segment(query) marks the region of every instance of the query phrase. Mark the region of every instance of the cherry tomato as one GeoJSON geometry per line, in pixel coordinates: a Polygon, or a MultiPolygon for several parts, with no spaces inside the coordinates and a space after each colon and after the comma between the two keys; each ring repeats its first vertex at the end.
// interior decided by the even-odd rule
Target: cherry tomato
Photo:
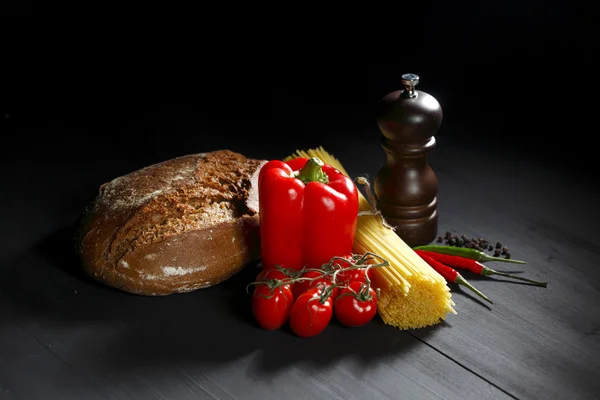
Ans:
{"type": "MultiPolygon", "coordinates": [[[[278,269],[263,269],[257,276],[256,281],[261,282],[265,282],[271,280],[288,280],[291,278],[286,273],[286,272],[278,269]]],[[[292,291],[295,284],[291,282],[285,286],[288,286],[292,291]]]]}
{"type": "Polygon", "coordinates": [[[320,288],[312,288],[299,296],[293,304],[289,320],[292,331],[298,336],[305,338],[314,336],[322,332],[328,325],[333,315],[333,310],[332,301],[330,297],[322,304],[320,297],[322,292],[320,288]]]}
{"type": "Polygon", "coordinates": [[[337,268],[344,269],[349,267],[352,265],[351,260],[352,260],[352,256],[348,254],[341,257],[344,259],[338,258],[337,258],[333,261],[332,265],[337,268]]]}
{"type": "Polygon", "coordinates": [[[335,303],[335,313],[336,317],[341,324],[351,327],[356,327],[364,325],[373,319],[377,310],[377,297],[376,292],[371,286],[366,293],[363,290],[363,283],[359,281],[352,281],[348,287],[342,289],[335,303]]]}
{"type": "MultiPolygon", "coordinates": [[[[346,255],[342,257],[345,259],[338,259],[334,260],[333,265],[341,270],[336,274],[336,281],[341,284],[346,285],[353,281],[357,281],[366,282],[366,266],[363,268],[358,268],[350,269],[353,265],[354,260],[352,260],[352,255],[346,255]]],[[[368,275],[370,280],[372,277],[372,272],[370,269],[368,275]]]]}
{"type": "Polygon", "coordinates": [[[293,291],[295,298],[298,298],[301,294],[305,292],[309,289],[314,286],[316,287],[317,283],[322,282],[322,283],[326,282],[325,278],[318,278],[323,274],[318,271],[308,271],[302,274],[301,278],[317,278],[313,280],[301,280],[294,283],[294,287],[293,291]]]}
{"type": "MultiPolygon", "coordinates": [[[[342,284],[347,285],[353,282],[357,281],[365,284],[367,275],[366,268],[359,268],[357,269],[345,269],[339,272],[336,277],[337,281],[342,284]]],[[[368,277],[371,277],[370,273],[368,277]]]]}
{"type": "Polygon", "coordinates": [[[284,271],[277,269],[263,269],[257,276],[256,280],[259,281],[265,281],[273,279],[276,279],[281,280],[289,278],[289,277],[284,271]]]}
{"type": "MultiPolygon", "coordinates": [[[[303,274],[301,278],[311,278],[315,280],[307,280],[299,281],[294,283],[293,292],[295,298],[297,298],[302,294],[310,289],[315,287],[319,287],[323,288],[326,286],[331,286],[331,276],[322,276],[323,272],[314,270],[312,271],[308,271],[303,274]]],[[[331,298],[332,296],[332,301],[335,301],[339,292],[339,288],[335,286],[332,290],[331,298]]]]}
{"type": "Polygon", "coordinates": [[[293,295],[290,287],[285,285],[271,289],[268,284],[257,284],[252,295],[252,309],[255,319],[262,328],[269,330],[279,329],[288,321],[292,307],[294,303],[293,295]]]}

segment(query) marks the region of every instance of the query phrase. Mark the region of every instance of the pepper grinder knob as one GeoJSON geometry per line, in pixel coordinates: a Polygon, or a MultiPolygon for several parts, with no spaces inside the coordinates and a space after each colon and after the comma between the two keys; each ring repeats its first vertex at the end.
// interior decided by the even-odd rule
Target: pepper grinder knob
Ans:
{"type": "Polygon", "coordinates": [[[410,246],[426,244],[434,240],[437,234],[437,179],[427,160],[427,154],[435,147],[436,141],[434,136],[442,122],[442,109],[437,100],[427,93],[414,89],[421,79],[415,74],[403,74],[400,80],[405,89],[392,92],[382,98],[377,116],[377,122],[382,134],[381,145],[386,154],[386,162],[379,171],[374,181],[374,189],[379,209],[389,224],[395,227],[397,234],[410,246]]]}
{"type": "Polygon", "coordinates": [[[419,76],[411,73],[401,75],[401,83],[404,85],[405,89],[402,93],[402,97],[414,97],[418,95],[415,90],[415,86],[419,83],[419,76]]]}

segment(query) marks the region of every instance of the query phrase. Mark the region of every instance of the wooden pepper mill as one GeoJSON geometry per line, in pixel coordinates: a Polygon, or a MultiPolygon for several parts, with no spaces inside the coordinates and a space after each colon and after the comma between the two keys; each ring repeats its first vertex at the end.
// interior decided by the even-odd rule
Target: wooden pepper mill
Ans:
{"type": "Polygon", "coordinates": [[[415,88],[419,81],[419,76],[414,74],[403,74],[401,81],[405,89],[391,92],[381,100],[376,120],[382,133],[382,146],[386,154],[386,164],[379,170],[374,182],[374,189],[379,209],[389,224],[395,228],[398,235],[410,246],[422,245],[432,242],[436,237],[438,228],[437,207],[437,196],[438,186],[437,179],[427,160],[427,155],[435,146],[436,141],[434,136],[440,127],[443,115],[441,107],[437,100],[432,96],[415,88]]]}

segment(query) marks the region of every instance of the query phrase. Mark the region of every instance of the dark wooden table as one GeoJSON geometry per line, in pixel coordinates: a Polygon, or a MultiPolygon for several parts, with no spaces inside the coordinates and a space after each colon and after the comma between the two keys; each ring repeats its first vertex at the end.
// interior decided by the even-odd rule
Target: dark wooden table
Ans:
{"type": "MultiPolygon", "coordinates": [[[[75,79],[68,85],[43,81],[38,97],[17,96],[4,112],[2,128],[9,138],[3,147],[0,180],[0,399],[590,399],[600,394],[600,255],[597,206],[600,202],[592,148],[582,144],[586,137],[576,119],[557,118],[557,112],[581,109],[552,101],[554,91],[543,85],[554,69],[530,81],[531,96],[514,96],[513,92],[500,90],[486,68],[435,64],[429,59],[421,65],[379,64],[349,68],[329,67],[308,69],[313,75],[284,73],[267,80],[278,68],[256,69],[262,75],[252,81],[240,81],[236,71],[211,70],[210,78],[182,85],[176,78],[149,85],[132,71],[116,85],[107,78],[82,89],[75,79]],[[439,232],[484,237],[507,245],[513,258],[527,261],[522,276],[550,282],[545,289],[501,278],[464,275],[495,302],[487,305],[466,289],[450,284],[457,314],[430,328],[402,331],[377,321],[356,330],[333,324],[318,336],[304,341],[285,330],[269,332],[258,329],[252,318],[245,286],[256,274],[256,265],[248,265],[242,272],[220,285],[186,294],[155,298],[131,295],[102,286],[84,275],[72,250],[73,228],[82,209],[103,182],[147,165],[181,155],[227,148],[253,158],[280,159],[296,150],[321,146],[340,159],[351,175],[374,177],[384,160],[371,104],[386,93],[398,89],[401,72],[421,73],[420,89],[435,95],[444,109],[444,118],[430,162],[439,180],[439,232]],[[470,76],[469,90],[452,78],[465,67],[470,76]],[[565,134],[550,140],[548,134],[568,128],[579,134],[577,142],[565,134]],[[49,94],[60,88],[63,92],[58,100],[49,94]]],[[[494,264],[495,269],[516,269],[509,265],[494,264]]],[[[526,56],[527,47],[515,50],[526,56]]]]}

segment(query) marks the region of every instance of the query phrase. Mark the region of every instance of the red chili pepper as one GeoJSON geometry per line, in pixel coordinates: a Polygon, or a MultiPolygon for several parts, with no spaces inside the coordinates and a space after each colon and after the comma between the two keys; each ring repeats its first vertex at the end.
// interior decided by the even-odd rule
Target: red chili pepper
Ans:
{"type": "Polygon", "coordinates": [[[465,258],[458,256],[416,249],[414,250],[419,256],[426,255],[448,266],[456,268],[461,268],[482,276],[497,275],[525,281],[536,285],[545,287],[547,286],[547,282],[538,281],[525,278],[494,270],[489,268],[476,260],[465,258]]]}
{"type": "Polygon", "coordinates": [[[436,260],[426,254],[422,253],[417,253],[422,259],[441,275],[449,282],[458,284],[463,285],[467,287],[484,299],[493,304],[493,302],[486,296],[478,290],[459,274],[455,269],[436,260]]]}
{"type": "Polygon", "coordinates": [[[325,164],[318,158],[299,158],[286,162],[272,159],[262,167],[259,176],[259,209],[261,245],[261,256],[263,268],[269,269],[277,266],[298,270],[304,267],[316,268],[328,262],[333,257],[351,253],[356,231],[358,211],[358,191],[352,180],[333,167],[325,164]]]}

